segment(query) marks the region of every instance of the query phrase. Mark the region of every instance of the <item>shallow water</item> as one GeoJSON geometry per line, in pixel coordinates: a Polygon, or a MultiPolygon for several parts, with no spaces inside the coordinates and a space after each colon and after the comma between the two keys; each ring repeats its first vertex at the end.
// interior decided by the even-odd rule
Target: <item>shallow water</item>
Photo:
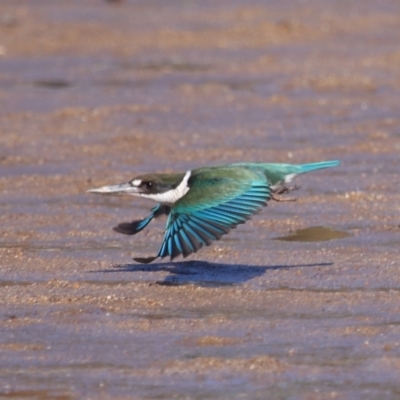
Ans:
{"type": "Polygon", "coordinates": [[[398,112],[399,76],[399,5],[389,1],[340,4],[333,2],[190,2],[138,2],[130,0],[116,4],[91,0],[65,3],[46,1],[0,5],[0,223],[0,398],[133,398],[164,399],[245,398],[308,399],[313,398],[394,399],[399,397],[400,290],[399,255],[400,210],[399,175],[400,123],[398,112]],[[157,220],[135,237],[119,235],[110,229],[118,223],[146,217],[153,204],[140,199],[87,195],[88,188],[127,181],[139,173],[181,171],[207,164],[252,161],[300,163],[340,158],[342,166],[297,177],[296,202],[273,203],[220,241],[185,260],[155,262],[149,265],[135,264],[131,258],[155,255],[160,246],[165,220],[157,220]]]}
{"type": "Polygon", "coordinates": [[[340,239],[351,236],[351,235],[345,232],[336,230],[330,228],[319,226],[314,227],[310,227],[303,229],[296,230],[295,233],[285,236],[276,238],[276,240],[290,241],[311,242],[327,241],[329,240],[340,239]]]}

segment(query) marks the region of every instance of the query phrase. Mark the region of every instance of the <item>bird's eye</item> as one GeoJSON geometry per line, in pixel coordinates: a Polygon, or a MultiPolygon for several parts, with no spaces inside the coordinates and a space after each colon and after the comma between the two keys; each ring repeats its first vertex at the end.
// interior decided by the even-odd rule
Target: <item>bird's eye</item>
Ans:
{"type": "Polygon", "coordinates": [[[147,189],[151,189],[153,187],[153,183],[150,181],[145,182],[143,183],[147,189]]]}

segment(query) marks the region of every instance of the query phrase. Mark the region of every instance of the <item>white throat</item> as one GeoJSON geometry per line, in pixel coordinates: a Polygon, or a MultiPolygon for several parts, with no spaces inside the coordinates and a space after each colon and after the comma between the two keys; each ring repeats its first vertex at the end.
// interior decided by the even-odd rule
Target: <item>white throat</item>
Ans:
{"type": "Polygon", "coordinates": [[[191,171],[189,169],[186,173],[183,179],[179,185],[175,188],[163,193],[153,194],[142,194],[139,196],[150,199],[163,204],[173,204],[184,196],[189,190],[189,188],[187,184],[189,179],[191,175],[191,171]]]}

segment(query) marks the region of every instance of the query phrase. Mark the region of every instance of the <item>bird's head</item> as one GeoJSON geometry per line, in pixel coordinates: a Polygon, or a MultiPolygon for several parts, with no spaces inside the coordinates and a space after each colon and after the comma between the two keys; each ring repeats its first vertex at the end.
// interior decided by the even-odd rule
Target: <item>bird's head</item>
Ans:
{"type": "Polygon", "coordinates": [[[174,194],[187,188],[187,182],[190,176],[190,170],[186,173],[174,174],[146,174],[138,176],[126,183],[102,187],[88,190],[88,192],[98,194],[122,194],[145,197],[161,202],[169,202],[168,199],[174,194]],[[166,197],[168,201],[163,201],[164,197],[166,197]]]}

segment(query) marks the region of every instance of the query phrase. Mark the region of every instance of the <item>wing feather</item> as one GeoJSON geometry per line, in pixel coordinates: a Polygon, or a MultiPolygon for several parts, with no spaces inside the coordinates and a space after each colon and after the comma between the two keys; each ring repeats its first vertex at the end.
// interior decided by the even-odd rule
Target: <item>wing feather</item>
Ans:
{"type": "MultiPolygon", "coordinates": [[[[210,245],[213,241],[218,240],[238,225],[244,223],[263,207],[270,198],[271,189],[267,181],[257,176],[252,180],[239,183],[228,181],[226,185],[220,182],[220,187],[216,188],[212,199],[202,205],[200,201],[185,203],[184,197],[173,206],[168,220],[163,243],[157,256],[162,258],[168,256],[172,259],[181,254],[185,257],[194,252],[198,251],[201,247],[210,245]],[[171,243],[171,238],[175,238],[175,247],[171,243]],[[222,193],[219,197],[218,190],[222,193]]],[[[191,187],[192,193],[192,197],[196,195],[191,187]]]]}
{"type": "Polygon", "coordinates": [[[117,232],[128,235],[133,235],[138,233],[144,229],[152,220],[153,218],[157,218],[161,215],[166,214],[168,215],[170,211],[170,207],[166,205],[158,204],[157,206],[151,209],[151,214],[147,217],[142,220],[138,220],[130,222],[124,222],[119,224],[112,229],[117,232]]]}
{"type": "Polygon", "coordinates": [[[182,232],[178,232],[178,234],[181,240],[182,246],[182,252],[181,252],[183,255],[188,254],[190,254],[191,251],[190,248],[186,242],[182,234],[182,232]]]}
{"type": "MultiPolygon", "coordinates": [[[[238,165],[233,167],[199,169],[192,171],[191,177],[188,182],[190,189],[186,194],[172,205],[169,215],[162,245],[156,257],[135,260],[142,262],[150,262],[159,257],[163,258],[168,256],[172,259],[181,254],[185,257],[193,253],[219,239],[240,224],[244,223],[265,206],[271,195],[271,188],[264,174],[243,165],[238,165]]],[[[140,229],[144,227],[149,221],[143,219],[140,229]]]]}

